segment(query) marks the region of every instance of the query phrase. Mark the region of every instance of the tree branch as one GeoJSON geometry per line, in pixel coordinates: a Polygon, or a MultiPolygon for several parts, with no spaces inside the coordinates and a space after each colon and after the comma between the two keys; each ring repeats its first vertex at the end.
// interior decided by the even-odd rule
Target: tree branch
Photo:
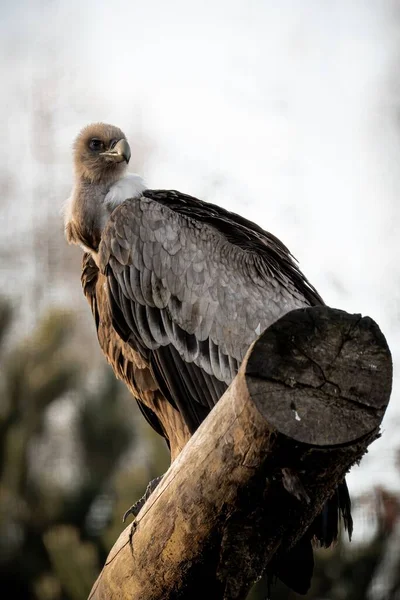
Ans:
{"type": "Polygon", "coordinates": [[[130,547],[130,526],[125,529],[114,546],[90,595],[90,600],[166,600],[206,598],[230,600],[245,598],[252,584],[264,571],[268,563],[288,551],[305,532],[352,465],[361,459],[369,444],[379,436],[379,427],[390,397],[392,374],[391,356],[384,337],[373,320],[324,307],[293,310],[267,329],[250,348],[235,380],[174,462],[139,514],[130,547]]]}

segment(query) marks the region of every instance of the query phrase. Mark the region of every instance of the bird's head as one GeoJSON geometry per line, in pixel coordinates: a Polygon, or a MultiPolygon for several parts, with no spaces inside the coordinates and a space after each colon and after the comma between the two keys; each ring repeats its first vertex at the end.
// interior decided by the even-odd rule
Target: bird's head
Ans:
{"type": "Polygon", "coordinates": [[[77,176],[92,183],[111,183],[123,176],[129,162],[131,154],[130,147],[123,132],[117,127],[103,123],[95,123],[87,126],[80,132],[75,141],[74,146],[74,163],[77,176]]]}

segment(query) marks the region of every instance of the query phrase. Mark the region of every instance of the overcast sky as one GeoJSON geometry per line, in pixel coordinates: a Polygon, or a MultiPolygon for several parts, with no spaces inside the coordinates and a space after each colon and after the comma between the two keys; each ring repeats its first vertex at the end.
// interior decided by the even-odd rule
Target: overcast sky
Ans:
{"type": "MultiPolygon", "coordinates": [[[[3,76],[0,110],[2,132],[0,184],[11,177],[11,186],[1,185],[8,203],[0,202],[1,217],[14,242],[28,234],[37,211],[43,210],[51,196],[52,207],[60,210],[71,177],[70,146],[78,130],[90,121],[112,122],[129,134],[135,165],[135,146],[147,160],[137,162],[150,188],[170,187],[201,197],[247,216],[280,237],[299,260],[302,268],[328,304],[375,318],[387,337],[397,366],[400,358],[399,304],[400,296],[399,258],[400,128],[398,59],[400,55],[400,11],[395,0],[321,2],[317,0],[218,0],[197,2],[152,0],[136,2],[18,0],[1,4],[0,25],[0,64],[3,76]],[[32,110],[45,106],[51,115],[53,137],[42,135],[40,127],[32,127],[32,110]],[[39,180],[44,187],[42,204],[33,204],[32,190],[39,180]],[[51,187],[47,179],[50,162],[53,170],[51,187]]],[[[399,387],[397,378],[391,407],[384,422],[384,434],[349,479],[354,490],[361,491],[378,482],[400,489],[400,478],[393,469],[394,449],[400,428],[399,387]]],[[[13,282],[16,288],[26,281],[13,282]]],[[[29,272],[28,256],[24,265],[29,272]]]]}

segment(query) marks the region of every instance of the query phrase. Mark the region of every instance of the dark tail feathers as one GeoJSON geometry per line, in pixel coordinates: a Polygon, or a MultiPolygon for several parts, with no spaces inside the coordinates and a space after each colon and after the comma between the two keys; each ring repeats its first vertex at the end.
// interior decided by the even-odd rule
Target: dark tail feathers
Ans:
{"type": "Polygon", "coordinates": [[[321,514],[316,518],[309,529],[305,534],[289,552],[277,559],[273,559],[268,568],[269,575],[273,574],[294,591],[300,594],[306,594],[310,586],[314,563],[311,539],[313,538],[323,547],[330,547],[338,538],[341,517],[350,539],[353,531],[353,523],[351,515],[351,502],[345,479],[338,487],[334,494],[326,503],[321,514]]]}
{"type": "Polygon", "coordinates": [[[351,514],[351,502],[347,485],[345,479],[336,490],[334,494],[326,503],[321,514],[315,519],[309,531],[319,543],[323,547],[330,547],[338,538],[340,523],[340,517],[342,518],[345,530],[347,530],[350,541],[353,530],[353,522],[351,514]]]}

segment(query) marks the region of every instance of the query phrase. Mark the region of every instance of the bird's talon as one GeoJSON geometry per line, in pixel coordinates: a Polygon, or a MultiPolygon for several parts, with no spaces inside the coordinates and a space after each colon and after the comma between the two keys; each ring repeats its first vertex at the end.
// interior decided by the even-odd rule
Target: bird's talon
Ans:
{"type": "Polygon", "coordinates": [[[129,515],[131,515],[135,518],[137,517],[140,511],[151,494],[155,489],[160,481],[161,481],[162,477],[157,477],[149,483],[146,489],[145,494],[124,513],[123,518],[123,523],[129,515]]]}
{"type": "Polygon", "coordinates": [[[124,513],[123,518],[123,522],[124,524],[129,515],[132,515],[135,519],[137,515],[135,512],[135,505],[133,505],[124,513]]]}
{"type": "Polygon", "coordinates": [[[137,517],[147,498],[145,496],[135,503],[124,513],[123,518],[123,522],[125,522],[126,518],[130,515],[131,515],[135,518],[137,517]]]}

